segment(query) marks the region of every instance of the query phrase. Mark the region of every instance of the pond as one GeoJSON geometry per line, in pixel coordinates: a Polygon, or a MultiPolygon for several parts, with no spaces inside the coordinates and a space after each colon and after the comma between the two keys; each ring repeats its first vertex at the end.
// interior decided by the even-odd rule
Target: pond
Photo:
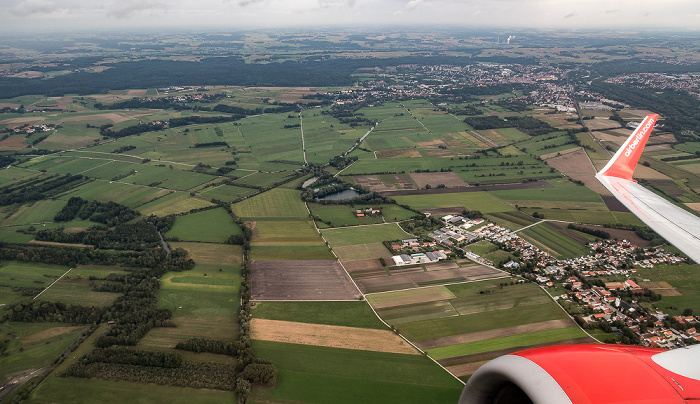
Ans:
{"type": "Polygon", "coordinates": [[[342,200],[352,198],[361,195],[360,193],[352,189],[349,189],[327,195],[325,196],[317,199],[320,200],[342,200]]]}

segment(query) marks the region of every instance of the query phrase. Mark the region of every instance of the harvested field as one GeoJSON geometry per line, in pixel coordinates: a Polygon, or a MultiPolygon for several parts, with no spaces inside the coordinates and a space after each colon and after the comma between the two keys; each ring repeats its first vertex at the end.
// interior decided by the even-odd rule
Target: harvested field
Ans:
{"type": "Polygon", "coordinates": [[[595,119],[583,121],[589,130],[599,130],[620,128],[620,124],[617,121],[611,120],[606,117],[596,117],[595,119]]]}
{"type": "Polygon", "coordinates": [[[281,260],[277,261],[253,260],[251,264],[251,296],[253,300],[327,300],[331,301],[354,300],[360,299],[361,295],[348,275],[337,261],[325,260],[281,260]]]}
{"type": "Polygon", "coordinates": [[[582,149],[580,148],[576,147],[574,148],[568,149],[556,152],[540,155],[541,160],[548,160],[552,158],[572,153],[576,152],[582,149]]]}
{"type": "Polygon", "coordinates": [[[425,265],[426,270],[428,271],[437,270],[454,269],[459,268],[459,265],[453,261],[440,261],[436,263],[432,263],[425,265]]]}
{"type": "Polygon", "coordinates": [[[682,294],[674,287],[666,281],[649,281],[645,282],[643,281],[638,284],[642,287],[646,288],[655,292],[663,296],[682,296],[682,294]]]}
{"type": "Polygon", "coordinates": [[[420,158],[422,157],[419,151],[415,149],[411,148],[404,149],[396,149],[390,150],[376,151],[376,157],[381,159],[384,158],[420,158]]]}
{"type": "Polygon", "coordinates": [[[347,271],[354,274],[359,271],[379,271],[380,273],[385,275],[384,267],[378,259],[365,259],[361,260],[342,261],[343,266],[345,267],[347,271]]]}
{"type": "Polygon", "coordinates": [[[433,287],[396,292],[375,294],[367,297],[367,299],[372,305],[376,309],[399,306],[447,300],[456,296],[446,288],[441,286],[433,287]]]}
{"type": "Polygon", "coordinates": [[[86,248],[90,247],[94,247],[94,246],[83,244],[79,244],[56,242],[45,241],[35,240],[30,240],[29,243],[34,244],[50,245],[57,246],[77,247],[86,248]]]}
{"type": "Polygon", "coordinates": [[[559,319],[542,322],[485,331],[456,335],[438,338],[417,342],[416,345],[423,350],[472,342],[523,334],[546,330],[570,327],[575,326],[571,319],[559,319]]]}
{"type": "Polygon", "coordinates": [[[156,327],[150,330],[146,335],[138,344],[142,346],[165,348],[173,348],[179,342],[184,341],[190,338],[201,337],[216,339],[230,339],[235,338],[238,333],[238,325],[225,316],[191,317],[175,317],[172,319],[178,327],[156,327]]]}
{"type": "MultiPolygon", "coordinates": [[[[74,122],[93,121],[98,119],[102,119],[110,121],[114,123],[118,123],[130,120],[135,118],[135,115],[127,117],[121,115],[116,113],[106,113],[102,114],[96,114],[92,115],[76,116],[62,119],[67,122],[74,122]]],[[[138,116],[144,116],[143,115],[138,116]]]]}
{"type": "Polygon", "coordinates": [[[575,180],[583,181],[586,186],[595,192],[602,195],[610,195],[610,193],[595,177],[596,171],[585,151],[581,147],[577,151],[547,160],[548,165],[565,174],[575,180]]]}
{"type": "Polygon", "coordinates": [[[171,242],[170,244],[173,249],[178,248],[182,248],[188,251],[190,257],[196,262],[200,264],[223,265],[240,265],[242,261],[242,248],[238,246],[223,244],[188,242],[171,242]]]}
{"type": "Polygon", "coordinates": [[[320,346],[349,349],[406,354],[420,354],[415,349],[393,332],[386,330],[304,323],[285,321],[260,319],[254,318],[251,322],[251,339],[268,341],[320,346]]]}
{"type": "Polygon", "coordinates": [[[43,330],[29,335],[21,339],[21,344],[29,344],[42,341],[47,339],[66,334],[78,329],[86,328],[86,326],[70,326],[66,327],[54,327],[43,330]]]}
{"type": "Polygon", "coordinates": [[[685,205],[691,209],[697,212],[700,212],[700,203],[686,203],[685,205]]]}
{"type": "MultiPolygon", "coordinates": [[[[506,184],[486,186],[469,186],[462,188],[455,188],[423,189],[407,190],[387,191],[381,192],[382,195],[387,196],[396,196],[419,195],[453,193],[472,192],[495,191],[509,190],[530,189],[549,188],[553,187],[549,182],[540,180],[535,182],[524,183],[506,184]]],[[[460,214],[463,209],[461,207],[460,214]]]]}
{"type": "Polygon", "coordinates": [[[343,262],[344,265],[346,261],[373,259],[377,260],[382,257],[389,262],[391,261],[391,255],[382,243],[369,243],[367,244],[362,244],[334,247],[333,249],[338,256],[343,262]]]}
{"type": "Polygon", "coordinates": [[[418,188],[424,188],[430,184],[433,188],[440,184],[444,184],[447,188],[462,187],[466,187],[469,185],[461,179],[456,173],[451,171],[449,172],[421,173],[411,173],[410,176],[416,184],[418,188]]]}
{"type": "Polygon", "coordinates": [[[635,169],[634,174],[634,178],[652,179],[656,179],[671,180],[670,177],[658,171],[657,171],[650,167],[647,167],[639,163],[635,169]]]}

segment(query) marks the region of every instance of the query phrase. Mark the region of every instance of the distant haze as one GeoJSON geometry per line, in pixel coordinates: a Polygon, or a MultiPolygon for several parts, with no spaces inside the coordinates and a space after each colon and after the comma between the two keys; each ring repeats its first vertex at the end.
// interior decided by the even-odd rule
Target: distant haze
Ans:
{"type": "Polygon", "coordinates": [[[1,33],[22,35],[45,31],[137,30],[165,28],[228,29],[232,30],[270,27],[327,26],[331,25],[384,27],[388,26],[443,25],[479,27],[602,28],[620,28],[638,30],[665,28],[700,30],[700,1],[694,0],[461,0],[198,0],[18,0],[14,1],[2,0],[0,9],[1,33]]]}

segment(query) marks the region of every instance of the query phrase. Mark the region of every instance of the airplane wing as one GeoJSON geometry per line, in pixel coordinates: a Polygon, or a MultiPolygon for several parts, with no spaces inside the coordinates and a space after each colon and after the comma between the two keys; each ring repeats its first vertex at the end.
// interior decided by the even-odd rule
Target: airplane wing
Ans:
{"type": "MultiPolygon", "coordinates": [[[[616,403],[681,403],[700,402],[700,345],[667,351],[662,349],[634,346],[588,344],[554,346],[531,349],[499,357],[483,365],[468,379],[458,404],[551,403],[597,404],[616,403]]],[[[596,176],[607,189],[646,224],[694,260],[700,263],[700,219],[641,186],[631,177],[659,115],[654,114],[646,117],[604,168],[596,176]]]]}
{"type": "Polygon", "coordinates": [[[633,213],[652,229],[682,251],[696,262],[700,263],[700,218],[686,211],[640,185],[632,179],[632,175],[655,123],[658,119],[658,115],[654,114],[647,116],[603,169],[595,177],[619,200],[633,213]]]}

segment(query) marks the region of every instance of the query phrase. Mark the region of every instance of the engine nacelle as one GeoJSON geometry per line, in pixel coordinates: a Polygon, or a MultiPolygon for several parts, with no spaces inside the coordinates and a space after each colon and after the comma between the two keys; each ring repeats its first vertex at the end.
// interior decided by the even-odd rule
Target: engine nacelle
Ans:
{"type": "Polygon", "coordinates": [[[480,368],[471,376],[460,397],[459,404],[561,403],[590,404],[615,403],[683,403],[700,398],[700,346],[676,349],[671,351],[635,346],[601,345],[562,345],[528,350],[500,357],[489,362],[480,368]]]}

